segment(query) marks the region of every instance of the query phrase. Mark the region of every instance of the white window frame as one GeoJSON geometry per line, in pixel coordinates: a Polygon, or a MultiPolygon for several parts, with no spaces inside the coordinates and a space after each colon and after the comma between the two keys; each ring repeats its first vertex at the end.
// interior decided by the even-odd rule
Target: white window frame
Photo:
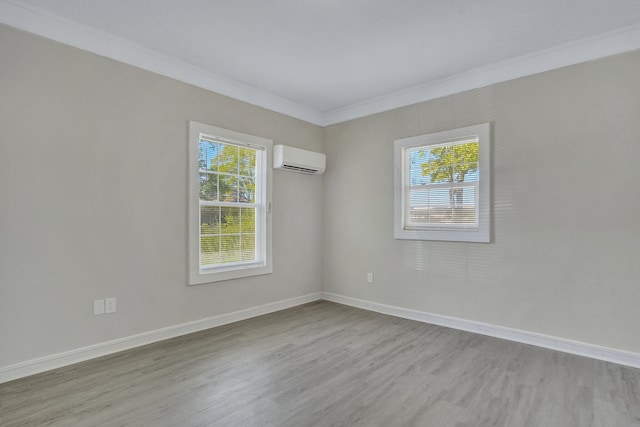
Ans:
{"type": "Polygon", "coordinates": [[[189,284],[194,285],[272,273],[272,234],[271,203],[272,181],[272,153],[273,141],[268,139],[196,122],[190,120],[189,125],[189,206],[188,210],[189,220],[188,228],[189,240],[189,284]],[[261,175],[257,182],[261,180],[263,184],[261,188],[256,188],[256,204],[258,208],[256,215],[256,250],[258,254],[258,261],[252,262],[243,262],[212,267],[200,268],[200,197],[199,193],[200,181],[199,159],[200,153],[200,142],[202,138],[227,141],[236,145],[252,147],[260,149],[263,155],[258,156],[260,164],[257,168],[261,175]]]}
{"type": "Polygon", "coordinates": [[[394,239],[429,240],[471,242],[491,242],[491,143],[490,138],[491,134],[490,123],[485,123],[472,126],[395,140],[394,145],[394,239]],[[472,138],[477,138],[479,143],[478,190],[477,194],[478,220],[477,225],[469,226],[431,224],[419,227],[406,225],[405,220],[409,202],[409,191],[410,185],[408,152],[412,149],[419,147],[431,146],[454,143],[458,141],[462,142],[472,138]]]}

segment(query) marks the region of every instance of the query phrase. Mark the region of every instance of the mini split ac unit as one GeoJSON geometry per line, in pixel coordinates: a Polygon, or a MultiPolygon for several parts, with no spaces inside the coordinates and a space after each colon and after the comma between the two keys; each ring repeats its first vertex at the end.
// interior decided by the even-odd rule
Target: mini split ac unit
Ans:
{"type": "Polygon", "coordinates": [[[325,171],[326,157],[324,154],[279,144],[274,146],[273,154],[274,162],[274,168],[309,174],[321,174],[325,171]]]}

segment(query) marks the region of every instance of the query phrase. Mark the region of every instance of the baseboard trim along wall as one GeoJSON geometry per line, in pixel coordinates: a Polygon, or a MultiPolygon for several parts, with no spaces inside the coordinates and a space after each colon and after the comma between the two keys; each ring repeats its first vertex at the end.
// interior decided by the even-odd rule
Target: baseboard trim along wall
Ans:
{"type": "Polygon", "coordinates": [[[467,320],[389,305],[374,302],[345,296],[328,292],[322,292],[322,299],[380,313],[422,322],[480,334],[512,341],[527,344],[614,363],[631,367],[640,368],[640,354],[633,353],[541,334],[508,328],[500,326],[467,320]]]}
{"type": "Polygon", "coordinates": [[[207,318],[151,331],[19,363],[0,368],[0,383],[6,382],[54,369],[160,341],[278,311],[322,299],[342,304],[398,317],[480,334],[610,362],[632,367],[640,368],[640,354],[633,353],[531,332],[415,310],[345,296],[328,292],[319,292],[207,318]]]}
{"type": "Polygon", "coordinates": [[[321,299],[322,293],[318,292],[302,296],[279,301],[224,314],[138,334],[73,350],[27,361],[0,368],[0,384],[5,382],[69,365],[164,340],[192,333],[274,312],[321,299]]]}

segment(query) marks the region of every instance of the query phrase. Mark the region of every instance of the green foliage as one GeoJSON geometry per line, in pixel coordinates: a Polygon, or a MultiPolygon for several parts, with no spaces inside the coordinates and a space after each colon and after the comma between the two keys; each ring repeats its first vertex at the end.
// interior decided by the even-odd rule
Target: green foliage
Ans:
{"type": "Polygon", "coordinates": [[[429,160],[421,164],[422,176],[430,176],[431,182],[464,182],[464,178],[468,173],[477,171],[478,167],[478,162],[479,144],[475,142],[464,144],[434,148],[421,151],[420,156],[429,160]]]}
{"type": "MultiPolygon", "coordinates": [[[[420,152],[420,157],[427,160],[421,164],[422,176],[429,176],[432,183],[447,183],[464,182],[466,174],[478,171],[479,142],[471,142],[462,144],[439,147],[427,149],[420,152]]],[[[463,190],[460,188],[450,189],[449,195],[451,204],[460,206],[463,201],[463,190]]]]}
{"type": "MultiPolygon", "coordinates": [[[[239,202],[255,203],[255,184],[256,151],[252,149],[228,144],[217,144],[214,157],[210,161],[209,173],[201,173],[200,186],[200,196],[201,200],[216,201],[239,202]]],[[[206,160],[200,159],[200,169],[206,169],[206,160]]]]}

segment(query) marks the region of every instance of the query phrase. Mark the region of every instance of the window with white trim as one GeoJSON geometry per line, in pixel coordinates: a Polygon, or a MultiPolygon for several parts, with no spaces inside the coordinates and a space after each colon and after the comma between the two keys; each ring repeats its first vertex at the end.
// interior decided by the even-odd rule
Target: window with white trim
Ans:
{"type": "Polygon", "coordinates": [[[394,233],[396,239],[435,240],[481,242],[490,242],[490,123],[478,125],[441,132],[396,140],[394,144],[395,168],[395,216],[394,233]]]}
{"type": "Polygon", "coordinates": [[[189,148],[190,170],[189,209],[189,284],[198,284],[271,273],[271,216],[270,209],[272,141],[267,139],[195,122],[190,122],[189,148]]]}

